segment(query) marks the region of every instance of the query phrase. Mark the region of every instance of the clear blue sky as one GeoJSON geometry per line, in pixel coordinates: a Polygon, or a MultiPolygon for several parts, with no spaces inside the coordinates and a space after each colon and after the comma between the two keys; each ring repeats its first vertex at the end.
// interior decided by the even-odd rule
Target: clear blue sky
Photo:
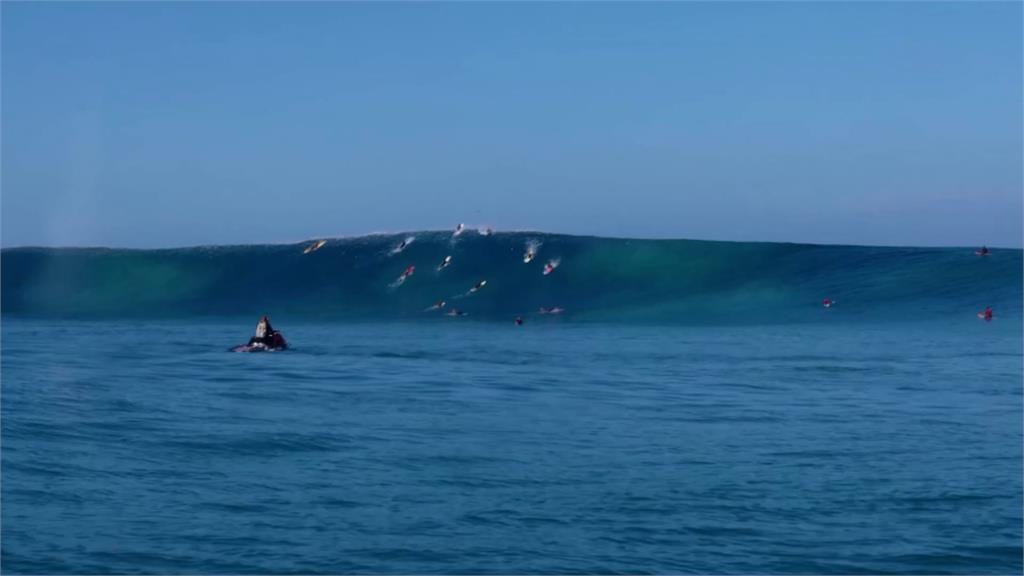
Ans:
{"type": "Polygon", "coordinates": [[[1022,3],[604,3],[516,4],[2,3],[2,245],[98,245],[144,247],[292,241],[318,236],[450,227],[460,222],[595,235],[909,245],[1022,245],[1022,3]]]}

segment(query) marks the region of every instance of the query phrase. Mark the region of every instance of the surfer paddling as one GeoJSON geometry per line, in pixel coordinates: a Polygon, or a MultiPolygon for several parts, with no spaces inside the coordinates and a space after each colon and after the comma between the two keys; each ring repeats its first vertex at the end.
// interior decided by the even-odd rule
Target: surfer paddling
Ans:
{"type": "Polygon", "coordinates": [[[994,316],[993,311],[991,305],[983,311],[977,314],[978,318],[982,319],[986,321],[992,321],[994,316]]]}

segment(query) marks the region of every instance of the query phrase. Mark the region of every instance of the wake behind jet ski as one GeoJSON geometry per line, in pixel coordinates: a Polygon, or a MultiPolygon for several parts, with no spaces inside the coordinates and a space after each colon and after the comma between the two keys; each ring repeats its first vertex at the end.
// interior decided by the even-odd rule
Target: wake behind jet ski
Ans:
{"type": "Polygon", "coordinates": [[[246,345],[240,345],[231,349],[232,352],[265,352],[286,350],[288,346],[282,334],[272,328],[268,316],[263,316],[257,325],[255,333],[246,345]]]}

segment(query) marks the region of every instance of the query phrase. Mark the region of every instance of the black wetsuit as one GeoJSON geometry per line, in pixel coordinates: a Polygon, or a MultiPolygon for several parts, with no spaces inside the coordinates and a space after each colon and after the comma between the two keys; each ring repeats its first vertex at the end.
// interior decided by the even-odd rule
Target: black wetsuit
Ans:
{"type": "Polygon", "coordinates": [[[250,339],[249,344],[251,346],[258,343],[268,346],[273,346],[275,340],[274,336],[278,333],[272,328],[268,320],[266,324],[265,336],[261,338],[255,335],[250,339]]]}

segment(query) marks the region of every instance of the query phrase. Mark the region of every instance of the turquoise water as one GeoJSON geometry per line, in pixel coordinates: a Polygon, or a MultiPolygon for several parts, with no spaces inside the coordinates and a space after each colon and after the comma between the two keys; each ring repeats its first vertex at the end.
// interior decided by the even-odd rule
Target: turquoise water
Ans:
{"type": "Polygon", "coordinates": [[[169,250],[15,249],[2,251],[2,303],[4,314],[37,317],[113,318],[254,317],[266,313],[285,322],[300,318],[323,320],[419,320],[431,318],[423,309],[442,299],[473,318],[508,321],[517,315],[532,315],[541,307],[561,307],[572,321],[677,324],[752,324],[864,320],[916,321],[973,314],[990,305],[999,317],[1021,319],[1022,250],[995,249],[990,257],[975,257],[973,248],[901,248],[664,240],[631,240],[524,233],[502,233],[484,237],[473,231],[453,240],[449,233],[427,232],[330,240],[320,251],[303,255],[304,244],[265,246],[207,247],[169,250]],[[524,265],[522,256],[529,242],[541,243],[534,261],[524,265]],[[824,317],[819,305],[825,297],[840,303],[824,317]],[[390,287],[410,265],[416,272],[399,287],[390,287]],[[394,246],[410,236],[415,239],[402,253],[392,254],[394,246]],[[542,275],[543,265],[553,259],[561,264],[551,275],[542,275]],[[469,297],[465,292],[484,279],[486,287],[469,297]],[[451,265],[439,272],[435,268],[450,254],[451,265]]]}
{"type": "Polygon", "coordinates": [[[1022,569],[1022,252],[1001,249],[982,259],[969,248],[936,249],[608,239],[513,232],[490,236],[430,232],[331,240],[319,251],[303,255],[305,244],[152,250],[12,249],[2,251],[2,569],[7,573],[933,573],[1020,573],[1022,569]],[[293,347],[269,354],[232,354],[227,349],[246,341],[265,312],[293,347]],[[442,299],[468,316],[448,317],[423,309],[442,299]],[[540,244],[534,262],[522,262],[529,243],[540,244]],[[996,311],[992,323],[975,317],[987,305],[996,311]],[[558,316],[538,314],[540,306],[565,308],[558,316]],[[416,271],[398,286],[395,279],[411,265],[416,271]],[[393,247],[411,235],[416,239],[398,254],[393,247]],[[553,259],[561,264],[548,276],[541,269],[553,259]]]}
{"type": "MultiPolygon", "coordinates": [[[[640,325],[530,316],[524,326],[465,318],[408,322],[341,322],[274,316],[294,349],[277,354],[231,354],[226,349],[249,338],[256,318],[229,321],[110,318],[94,321],[4,317],[2,328],[2,561],[4,573],[739,573],[1020,573],[1022,569],[1022,343],[1019,319],[978,320],[954,284],[942,299],[909,311],[912,317],[957,308],[962,313],[908,322],[806,306],[812,322],[759,325],[640,325]]],[[[4,306],[28,297],[9,290],[8,253],[4,255],[4,306]]],[[[75,302],[99,307],[110,295],[90,293],[75,302]]],[[[1019,291],[1000,308],[1019,308],[1019,291]]],[[[182,306],[201,306],[175,291],[182,306]]],[[[125,308],[144,305],[126,295],[125,308]]]]}

